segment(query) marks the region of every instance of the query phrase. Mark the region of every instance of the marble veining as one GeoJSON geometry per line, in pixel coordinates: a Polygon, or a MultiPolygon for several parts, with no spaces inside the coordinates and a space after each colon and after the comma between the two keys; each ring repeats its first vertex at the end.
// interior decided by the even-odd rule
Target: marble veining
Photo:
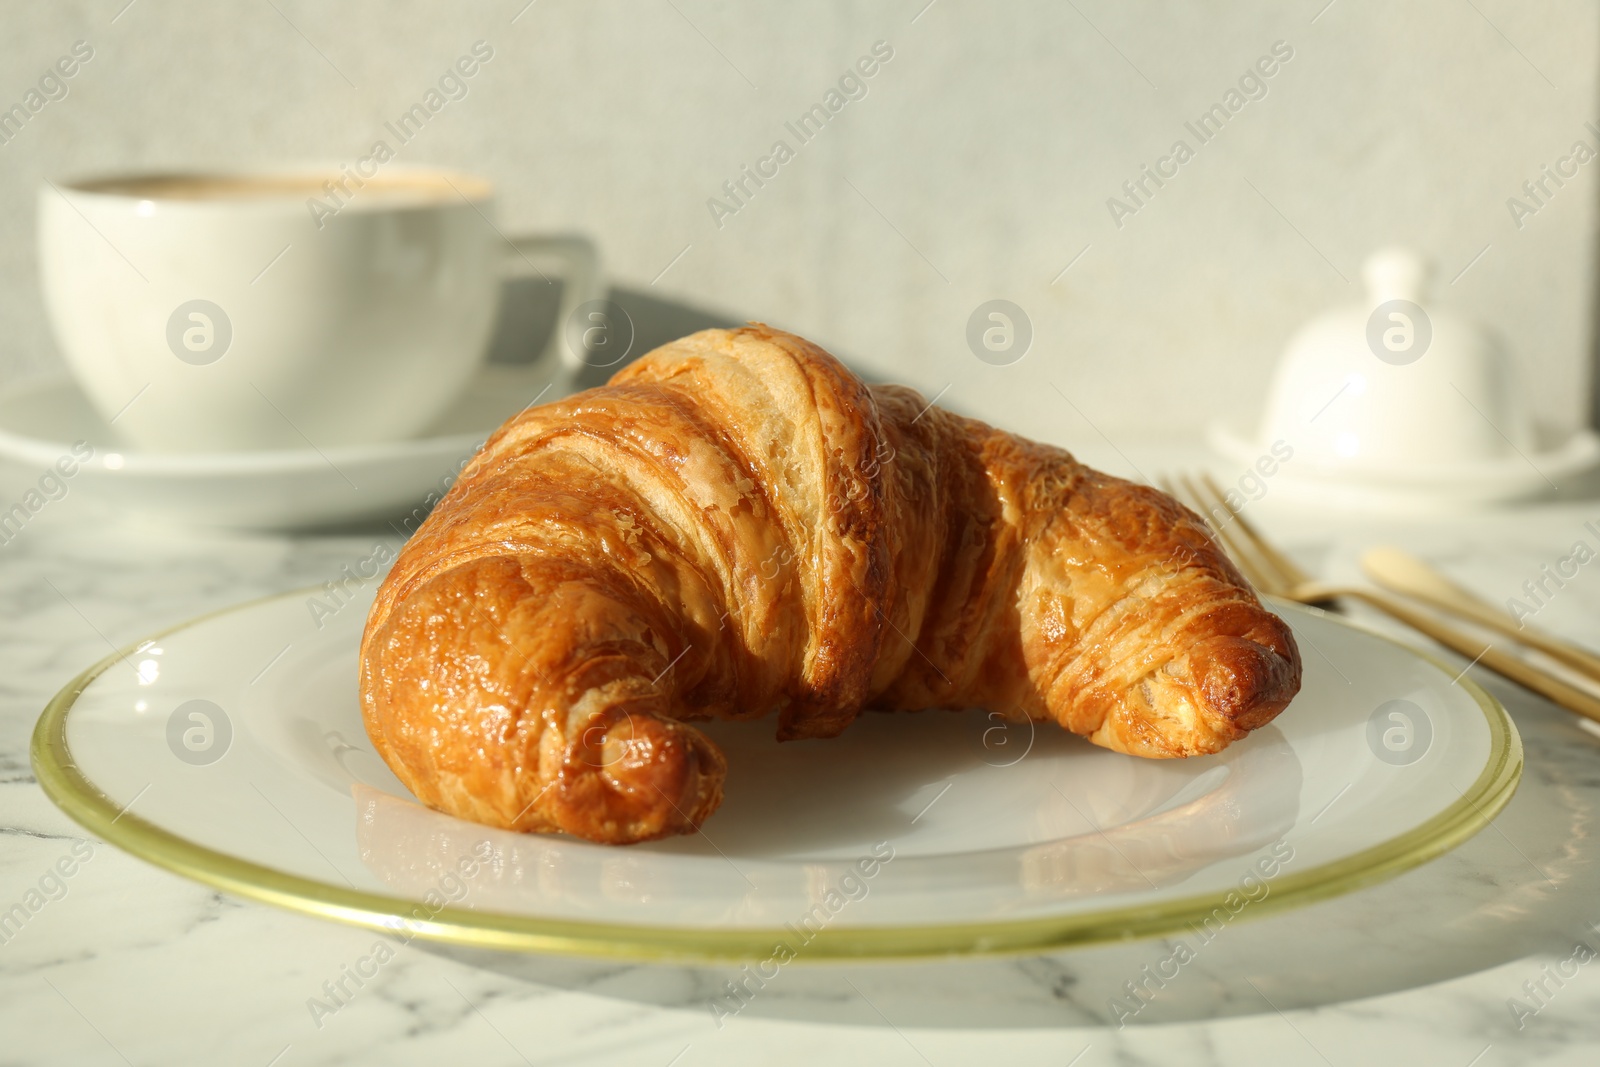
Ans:
{"type": "MultiPolygon", "coordinates": [[[[1453,852],[1390,881],[1306,908],[1228,925],[1120,1029],[1109,1006],[1128,980],[1172,949],[1171,937],[1023,958],[785,967],[739,1015],[718,1021],[706,1005],[739,969],[508,956],[410,941],[334,1013],[317,1020],[306,1006],[326,978],[371,948],[374,934],[231,898],[151,867],[99,842],[66,887],[0,947],[0,1061],[73,1064],[630,1063],[657,1067],[788,1062],[1233,1065],[1258,1063],[1591,1064],[1600,1038],[1600,959],[1557,982],[1547,976],[1584,943],[1600,952],[1600,740],[1559,709],[1478,669],[1472,674],[1509,706],[1526,743],[1527,769],[1519,793],[1495,824],[1453,852]]],[[[213,608],[330,579],[394,532],[376,528],[289,537],[181,532],[127,523],[69,496],[0,551],[0,909],[8,908],[84,835],[40,793],[27,762],[28,735],[44,702],[76,672],[131,639],[213,608]]],[[[1359,550],[1386,541],[1416,552],[1498,601],[1569,548],[1594,505],[1556,504],[1478,518],[1326,521],[1273,511],[1269,495],[1260,518],[1326,577],[1356,579],[1359,550]]],[[[1600,567],[1585,568],[1542,608],[1536,622],[1600,648],[1600,567]]]]}

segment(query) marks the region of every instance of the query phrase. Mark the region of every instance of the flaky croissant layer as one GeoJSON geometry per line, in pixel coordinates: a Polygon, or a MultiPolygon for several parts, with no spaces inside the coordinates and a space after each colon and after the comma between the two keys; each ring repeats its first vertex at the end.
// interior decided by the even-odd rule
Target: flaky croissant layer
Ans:
{"type": "Polygon", "coordinates": [[[517,415],[494,434],[404,549],[379,591],[362,640],[360,691],[366,727],[379,753],[422,802],[465,819],[526,831],[563,831],[598,842],[627,843],[694,831],[722,800],[723,755],[690,721],[776,716],[779,740],[835,737],[865,708],[980,707],[1017,719],[1050,720],[1109,749],[1152,758],[1212,753],[1272,719],[1299,690],[1301,660],[1287,625],[1264,608],[1192,514],[1162,493],[1090,470],[1066,454],[929,405],[909,388],[866,385],[829,354],[793,334],[754,326],[701,332],[653,351],[600,387],[517,415]]]}

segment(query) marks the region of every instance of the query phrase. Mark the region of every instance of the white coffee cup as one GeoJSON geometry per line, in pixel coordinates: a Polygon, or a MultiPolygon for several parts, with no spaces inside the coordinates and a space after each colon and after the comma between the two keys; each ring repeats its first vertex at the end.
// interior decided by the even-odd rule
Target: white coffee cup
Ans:
{"type": "Polygon", "coordinates": [[[590,241],[577,236],[504,237],[494,221],[493,189],[483,179],[445,170],[390,167],[363,181],[335,170],[248,174],[136,175],[44,184],[39,193],[38,253],[45,304],[63,357],[98,411],[133,445],[157,451],[235,451],[374,443],[401,439],[422,430],[460,395],[485,357],[505,275],[524,271],[565,277],[558,324],[545,351],[529,369],[529,386],[574,372],[584,359],[562,342],[575,309],[601,297],[598,257],[590,241]]]}

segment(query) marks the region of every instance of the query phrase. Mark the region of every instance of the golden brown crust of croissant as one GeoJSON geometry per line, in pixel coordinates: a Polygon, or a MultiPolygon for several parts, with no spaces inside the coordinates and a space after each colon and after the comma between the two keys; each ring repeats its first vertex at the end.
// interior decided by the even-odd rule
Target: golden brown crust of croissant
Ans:
{"type": "Polygon", "coordinates": [[[866,385],[830,355],[798,336],[758,326],[701,332],[658,349],[618,373],[608,385],[521,413],[495,433],[405,548],[376,596],[361,648],[361,702],[369,736],[396,774],[427,805],[487,824],[623,843],[694,831],[722,799],[723,756],[689,721],[776,716],[779,739],[834,737],[865,708],[981,707],[1019,719],[1052,720],[1106,748],[1152,758],[1212,753],[1272,719],[1299,690],[1300,658],[1287,626],[1262,606],[1192,513],[1157,491],[1089,470],[1064,453],[929,405],[909,388],[866,385]]]}

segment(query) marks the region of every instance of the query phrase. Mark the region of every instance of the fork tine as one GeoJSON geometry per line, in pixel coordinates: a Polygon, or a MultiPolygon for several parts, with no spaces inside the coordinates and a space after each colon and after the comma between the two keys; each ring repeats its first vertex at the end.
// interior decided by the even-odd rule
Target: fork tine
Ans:
{"type": "Polygon", "coordinates": [[[1156,479],[1158,488],[1197,515],[1205,526],[1207,533],[1214,541],[1217,533],[1217,526],[1211,515],[1207,513],[1205,505],[1184,482],[1183,475],[1171,476],[1163,475],[1156,479]]]}
{"type": "Polygon", "coordinates": [[[1215,531],[1209,517],[1203,513],[1200,503],[1192,498],[1185,487],[1180,484],[1177,477],[1165,475],[1156,478],[1156,487],[1180,504],[1197,515],[1204,525],[1208,537],[1215,540],[1215,531]]]}
{"type": "MultiPolygon", "coordinates": [[[[1252,551],[1250,544],[1244,538],[1237,536],[1231,521],[1226,524],[1213,524],[1218,542],[1252,586],[1263,592],[1276,595],[1287,590],[1288,585],[1283,576],[1252,551]]],[[[1231,517],[1236,518],[1223,500],[1208,501],[1206,493],[1188,476],[1179,476],[1179,483],[1185,487],[1185,495],[1208,515],[1213,514],[1212,507],[1220,506],[1231,517]]]]}
{"type": "MultiPolygon", "coordinates": [[[[1294,586],[1312,581],[1312,576],[1297,564],[1286,554],[1270,543],[1251,522],[1240,513],[1234,512],[1233,517],[1243,535],[1248,538],[1265,559],[1294,586]]],[[[1202,472],[1199,477],[1219,500],[1225,496],[1209,473],[1202,472]]]]}
{"type": "Polygon", "coordinates": [[[1183,496],[1171,477],[1163,474],[1155,478],[1155,487],[1186,506],[1183,496]]]}
{"type": "Polygon", "coordinates": [[[1268,586],[1263,580],[1265,576],[1251,559],[1246,556],[1227,534],[1226,530],[1213,523],[1204,500],[1187,478],[1180,475],[1173,478],[1163,477],[1158,480],[1161,489],[1199,516],[1210,532],[1211,539],[1238,568],[1253,586],[1265,590],[1268,586]]]}
{"type": "Polygon", "coordinates": [[[1227,522],[1218,526],[1219,534],[1230,548],[1230,553],[1251,584],[1262,592],[1286,595],[1294,586],[1293,580],[1271,563],[1273,559],[1256,550],[1256,544],[1237,530],[1238,514],[1220,494],[1211,494],[1194,478],[1184,475],[1183,479],[1193,497],[1203,504],[1211,515],[1227,515],[1227,522]]]}

